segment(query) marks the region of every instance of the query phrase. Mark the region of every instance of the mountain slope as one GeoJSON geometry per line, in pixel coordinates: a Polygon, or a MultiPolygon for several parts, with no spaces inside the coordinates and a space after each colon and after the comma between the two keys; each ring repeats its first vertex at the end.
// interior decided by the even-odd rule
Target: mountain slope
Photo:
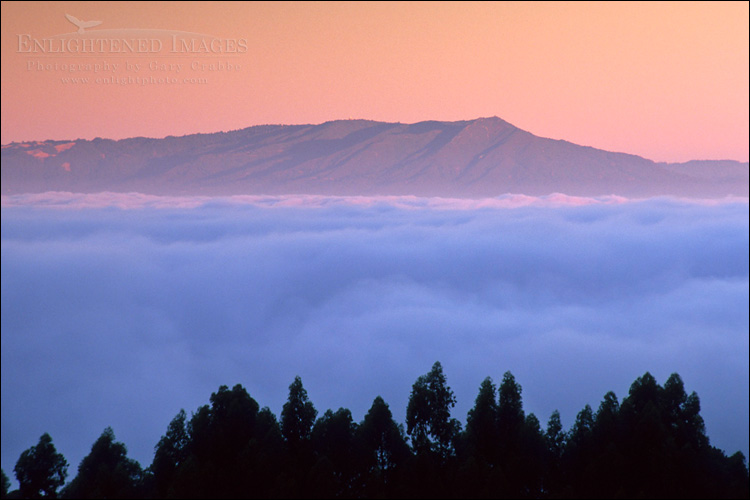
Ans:
{"type": "Polygon", "coordinates": [[[456,122],[430,121],[408,124],[355,120],[332,121],[317,125],[263,125],[231,132],[156,139],[136,138],[114,141],[106,139],[17,143],[2,146],[2,194],[50,191],[96,192],[101,191],[212,195],[251,194],[405,195],[468,197],[494,196],[508,192],[540,195],[558,192],[574,195],[616,194],[626,196],[674,195],[707,197],[748,196],[748,164],[730,161],[675,164],[656,163],[634,155],[608,152],[563,141],[539,138],[496,117],[456,122]]]}

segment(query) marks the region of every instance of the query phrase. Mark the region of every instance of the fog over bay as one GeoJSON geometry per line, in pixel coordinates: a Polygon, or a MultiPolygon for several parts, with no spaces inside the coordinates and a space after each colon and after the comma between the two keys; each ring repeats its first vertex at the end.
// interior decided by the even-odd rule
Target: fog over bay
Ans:
{"type": "Polygon", "coordinates": [[[458,401],[452,415],[463,422],[486,375],[498,382],[509,369],[523,388],[524,411],[536,413],[544,428],[551,412],[559,408],[566,430],[586,403],[596,409],[607,391],[613,390],[621,401],[634,380],[649,370],[661,385],[673,371],[682,375],[686,390],[698,392],[710,442],[730,454],[738,450],[748,455],[748,327],[748,198],[704,202],[665,198],[647,199],[509,196],[479,200],[403,197],[254,196],[220,198],[50,193],[2,197],[2,468],[10,478],[17,458],[47,431],[70,464],[69,480],[106,425],[145,468],[152,462],[154,446],[181,407],[191,414],[221,385],[243,384],[253,398],[279,416],[295,374],[300,376],[319,413],[346,406],[360,422],[378,394],[386,400],[398,422],[403,422],[411,385],[439,359],[458,401]]]}

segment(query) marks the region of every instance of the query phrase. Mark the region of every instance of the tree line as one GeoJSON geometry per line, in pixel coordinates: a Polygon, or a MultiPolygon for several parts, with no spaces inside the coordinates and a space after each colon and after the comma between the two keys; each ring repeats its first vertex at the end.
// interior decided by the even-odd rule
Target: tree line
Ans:
{"type": "Polygon", "coordinates": [[[498,387],[489,376],[480,384],[474,407],[468,412],[465,429],[450,413],[457,400],[438,361],[429,372],[415,380],[408,402],[405,426],[395,421],[387,403],[378,395],[359,424],[345,407],[319,415],[298,376],[292,383],[279,420],[268,407],[261,408],[241,385],[223,386],[189,417],[180,409],[155,447],[153,462],[146,469],[128,456],[125,444],[117,442],[112,428],[106,428],[78,467],[76,476],[66,485],[68,463],[45,433],[35,446],[23,452],[13,470],[21,488],[8,493],[9,478],[2,472],[2,496],[6,498],[244,498],[252,497],[369,498],[749,498],[750,484],[745,457],[740,451],[730,456],[709,444],[696,393],[687,394],[679,374],[672,374],[662,387],[649,372],[635,380],[621,403],[613,392],[606,393],[597,410],[586,404],[569,430],[563,430],[559,412],[553,411],[544,430],[536,415],[523,412],[522,389],[510,372],[505,373],[498,387]]]}

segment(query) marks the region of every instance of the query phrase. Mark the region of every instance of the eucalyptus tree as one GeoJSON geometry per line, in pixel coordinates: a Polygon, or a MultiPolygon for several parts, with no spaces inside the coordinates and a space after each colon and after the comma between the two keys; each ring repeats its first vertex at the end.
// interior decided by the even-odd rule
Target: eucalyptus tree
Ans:
{"type": "Polygon", "coordinates": [[[67,476],[68,464],[63,455],[57,452],[49,433],[44,433],[40,438],[38,444],[22,452],[14,468],[15,475],[19,483],[20,494],[24,498],[56,498],[58,489],[63,485],[67,476]]]}

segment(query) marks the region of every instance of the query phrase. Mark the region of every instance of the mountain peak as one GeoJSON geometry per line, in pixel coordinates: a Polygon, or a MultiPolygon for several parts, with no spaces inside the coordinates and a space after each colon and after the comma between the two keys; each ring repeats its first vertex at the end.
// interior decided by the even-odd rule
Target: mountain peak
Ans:
{"type": "Polygon", "coordinates": [[[513,126],[508,122],[494,115],[490,117],[480,117],[472,121],[488,124],[513,126]]]}
{"type": "Polygon", "coordinates": [[[633,155],[610,152],[534,136],[495,116],[463,121],[426,121],[410,124],[381,122],[361,119],[335,120],[316,125],[257,126],[229,133],[202,134],[156,139],[49,141],[2,146],[2,194],[50,191],[94,192],[103,191],[135,191],[150,194],[180,194],[221,195],[240,194],[403,195],[465,197],[484,197],[512,193],[543,195],[556,192],[587,196],[616,194],[626,196],[672,195],[705,197],[748,196],[747,164],[731,162],[672,165],[656,163],[633,155]]]}

